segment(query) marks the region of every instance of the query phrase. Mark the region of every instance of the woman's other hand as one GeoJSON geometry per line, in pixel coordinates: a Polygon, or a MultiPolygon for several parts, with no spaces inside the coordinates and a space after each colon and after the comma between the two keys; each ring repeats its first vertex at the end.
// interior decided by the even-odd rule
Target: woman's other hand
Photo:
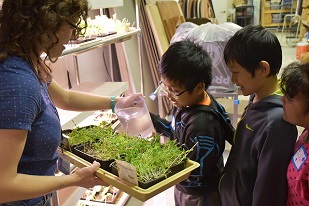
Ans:
{"type": "Polygon", "coordinates": [[[100,163],[95,161],[94,161],[92,165],[87,167],[81,168],[77,168],[71,175],[76,183],[76,186],[78,186],[86,188],[90,188],[95,186],[96,185],[101,185],[106,186],[110,185],[108,184],[99,178],[95,175],[96,171],[100,168],[100,163]]]}

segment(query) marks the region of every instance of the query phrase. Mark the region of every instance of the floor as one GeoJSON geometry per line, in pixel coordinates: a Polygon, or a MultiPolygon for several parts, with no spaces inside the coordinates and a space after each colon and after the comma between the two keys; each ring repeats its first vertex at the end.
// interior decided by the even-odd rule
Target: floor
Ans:
{"type": "MultiPolygon", "coordinates": [[[[173,186],[165,191],[150,199],[145,202],[142,202],[132,197],[127,202],[126,206],[158,206],[156,205],[165,206],[174,206],[173,191],[173,186]]],[[[293,61],[296,61],[296,47],[294,46],[290,46],[294,43],[289,40],[288,42],[287,42],[284,35],[280,34],[282,33],[275,30],[270,30],[276,34],[282,46],[283,58],[282,68],[283,68],[293,61]]],[[[243,108],[246,104],[246,101],[248,101],[248,97],[240,96],[238,97],[241,102],[241,103],[238,108],[239,114],[243,112],[243,108]]],[[[226,161],[226,159],[229,153],[229,148],[227,145],[227,149],[224,153],[224,157],[226,161]]],[[[234,107],[230,105],[226,105],[226,107],[232,107],[230,108],[234,107]]],[[[299,133],[302,129],[303,128],[299,128],[299,133]]]]}

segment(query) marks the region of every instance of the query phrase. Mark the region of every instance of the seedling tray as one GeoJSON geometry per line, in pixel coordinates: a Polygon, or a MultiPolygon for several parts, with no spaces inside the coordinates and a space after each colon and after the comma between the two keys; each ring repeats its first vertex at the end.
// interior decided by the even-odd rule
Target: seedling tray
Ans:
{"type": "MultiPolygon", "coordinates": [[[[177,173],[181,171],[186,168],[186,164],[187,158],[186,160],[176,165],[171,167],[170,169],[171,170],[167,172],[167,175],[162,176],[148,182],[145,182],[138,180],[138,186],[144,189],[147,189],[152,186],[177,173]]],[[[111,173],[116,176],[119,177],[117,168],[114,166],[112,166],[111,173]]],[[[106,168],[100,167],[104,170],[106,168]]],[[[77,155],[77,156],[82,157],[82,156],[77,155]]],[[[109,170],[106,171],[110,172],[109,170]]],[[[86,158],[85,160],[87,160],[86,158]]]]}
{"type": "Polygon", "coordinates": [[[114,163],[114,159],[110,160],[103,160],[88,154],[84,152],[83,151],[85,145],[79,145],[81,146],[76,146],[72,149],[72,153],[85,160],[92,163],[94,161],[98,161],[100,164],[102,169],[108,171],[108,172],[112,172],[112,167],[110,165],[113,161],[114,163]]]}
{"type": "MultiPolygon", "coordinates": [[[[109,172],[106,171],[100,168],[97,170],[96,175],[105,182],[114,186],[126,193],[138,199],[143,202],[160,193],[171,187],[176,184],[188,178],[190,174],[190,172],[199,167],[199,163],[195,162],[191,160],[187,160],[186,163],[185,168],[179,172],[161,181],[146,189],[140,188],[142,187],[137,186],[125,181],[109,172]]],[[[71,163],[81,168],[82,167],[88,166],[92,164],[68,151],[64,150],[63,154],[69,157],[71,163]]]]}

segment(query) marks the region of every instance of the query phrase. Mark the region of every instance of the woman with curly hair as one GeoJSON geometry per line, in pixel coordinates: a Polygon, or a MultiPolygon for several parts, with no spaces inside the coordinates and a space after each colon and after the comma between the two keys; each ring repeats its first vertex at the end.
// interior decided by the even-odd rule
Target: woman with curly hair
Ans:
{"type": "Polygon", "coordinates": [[[68,41],[76,38],[85,31],[87,24],[82,28],[81,21],[87,22],[88,12],[88,0],[4,0],[0,14],[0,152],[0,205],[50,205],[49,200],[52,192],[70,186],[92,187],[96,185],[107,185],[93,174],[101,165],[95,161],[91,166],[80,169],[69,175],[59,176],[54,176],[56,169],[56,163],[58,158],[57,151],[61,138],[61,126],[57,112],[56,107],[67,110],[82,111],[105,109],[111,109],[111,98],[66,90],[62,88],[53,80],[51,68],[47,65],[47,61],[55,62],[61,55],[68,41]]]}

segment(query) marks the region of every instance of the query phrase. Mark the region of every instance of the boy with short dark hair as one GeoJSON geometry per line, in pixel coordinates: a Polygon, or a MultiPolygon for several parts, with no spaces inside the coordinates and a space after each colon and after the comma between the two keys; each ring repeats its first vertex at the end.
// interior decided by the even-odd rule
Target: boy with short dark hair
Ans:
{"type": "Polygon", "coordinates": [[[221,206],[221,200],[218,189],[218,185],[223,169],[223,158],[222,154],[225,147],[225,139],[232,138],[234,130],[223,107],[206,91],[212,81],[212,61],[207,52],[200,47],[189,41],[181,41],[171,45],[162,57],[159,66],[159,71],[161,78],[160,86],[173,105],[172,121],[170,122],[152,114],[151,115],[156,131],[168,137],[172,140],[176,140],[179,145],[183,145],[185,149],[189,150],[196,144],[193,151],[189,153],[188,158],[199,163],[200,167],[196,170],[192,171],[188,179],[175,186],[174,194],[176,206],[209,206],[221,206]]]}
{"type": "Polygon", "coordinates": [[[224,58],[232,74],[232,80],[240,89],[245,96],[251,95],[249,103],[244,112],[237,126],[231,149],[219,187],[223,206],[235,206],[239,205],[252,206],[280,206],[286,204],[287,190],[286,170],[293,151],[293,147],[296,139],[297,133],[296,127],[282,119],[283,112],[282,103],[280,99],[282,95],[278,84],[277,75],[280,69],[282,62],[282,53],[281,46],[276,36],[261,26],[248,25],[235,33],[228,42],[224,51],[224,58]]]}

